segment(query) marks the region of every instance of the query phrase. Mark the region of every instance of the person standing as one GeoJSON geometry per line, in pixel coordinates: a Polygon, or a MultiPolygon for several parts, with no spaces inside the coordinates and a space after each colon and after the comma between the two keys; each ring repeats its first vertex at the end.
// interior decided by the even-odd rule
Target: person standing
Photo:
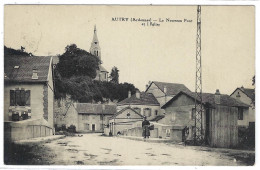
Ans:
{"type": "Polygon", "coordinates": [[[150,128],[149,130],[150,123],[146,118],[146,116],[144,116],[144,119],[142,123],[143,135],[144,139],[149,138],[150,134],[150,128]]]}

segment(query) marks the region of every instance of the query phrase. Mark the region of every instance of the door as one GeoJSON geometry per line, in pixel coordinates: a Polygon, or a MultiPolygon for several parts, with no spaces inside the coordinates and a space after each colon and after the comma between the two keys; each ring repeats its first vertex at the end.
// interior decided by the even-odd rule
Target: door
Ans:
{"type": "Polygon", "coordinates": [[[92,124],[92,131],[95,131],[95,124],[92,124]]]}

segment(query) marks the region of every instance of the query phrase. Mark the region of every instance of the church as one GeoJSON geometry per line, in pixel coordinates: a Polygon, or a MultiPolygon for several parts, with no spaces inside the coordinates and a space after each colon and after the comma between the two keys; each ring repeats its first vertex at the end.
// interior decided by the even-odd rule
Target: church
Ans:
{"type": "Polygon", "coordinates": [[[96,24],[94,27],[94,32],[93,39],[91,45],[90,50],[89,50],[92,55],[96,56],[99,60],[99,70],[97,70],[97,75],[95,79],[93,80],[104,81],[108,81],[108,74],[109,72],[102,66],[101,53],[101,48],[100,48],[98,39],[97,35],[96,24]]]}

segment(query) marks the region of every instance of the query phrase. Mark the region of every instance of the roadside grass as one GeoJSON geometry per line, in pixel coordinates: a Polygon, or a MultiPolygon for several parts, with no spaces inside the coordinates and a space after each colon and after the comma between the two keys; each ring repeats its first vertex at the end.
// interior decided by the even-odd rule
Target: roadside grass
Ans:
{"type": "Polygon", "coordinates": [[[5,142],[4,147],[4,163],[7,165],[49,165],[55,163],[51,161],[52,159],[53,158],[57,156],[58,155],[53,154],[50,149],[42,144],[37,144],[23,145],[5,142]]]}

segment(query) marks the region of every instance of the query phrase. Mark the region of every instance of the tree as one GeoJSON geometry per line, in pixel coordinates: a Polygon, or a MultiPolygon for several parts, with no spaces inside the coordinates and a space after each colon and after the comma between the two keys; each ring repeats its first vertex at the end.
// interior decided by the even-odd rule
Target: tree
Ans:
{"type": "Polygon", "coordinates": [[[119,82],[119,72],[118,68],[114,66],[112,69],[110,74],[111,78],[111,82],[118,84],[119,82]]]}
{"type": "Polygon", "coordinates": [[[100,68],[98,67],[99,59],[86,51],[81,49],[76,46],[76,44],[70,44],[72,45],[68,45],[65,49],[65,53],[59,56],[59,62],[57,65],[57,69],[61,76],[65,78],[65,77],[68,78],[74,76],[87,76],[92,78],[93,80],[96,76],[96,70],[100,68]]]}

